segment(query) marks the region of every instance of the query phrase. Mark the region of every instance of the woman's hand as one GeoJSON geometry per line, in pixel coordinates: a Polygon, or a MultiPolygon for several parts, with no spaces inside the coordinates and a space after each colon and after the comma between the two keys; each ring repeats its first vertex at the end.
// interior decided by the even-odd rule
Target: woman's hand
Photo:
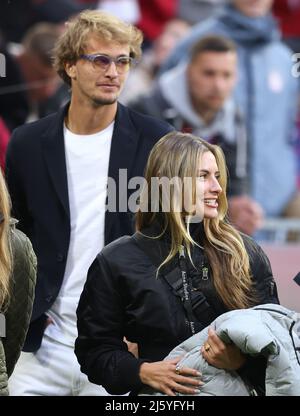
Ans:
{"type": "Polygon", "coordinates": [[[245,363],[246,359],[238,347],[233,344],[226,344],[221,340],[213,329],[209,327],[208,333],[208,337],[205,343],[201,348],[201,352],[205,360],[210,364],[218,368],[229,370],[237,370],[245,363]]]}
{"type": "Polygon", "coordinates": [[[143,383],[152,387],[157,390],[170,396],[175,396],[177,392],[184,394],[197,394],[199,386],[203,385],[203,382],[195,378],[201,376],[201,373],[191,368],[185,367],[178,367],[177,364],[180,361],[181,357],[179,358],[151,363],[143,363],[140,368],[140,378],[143,383]]]}

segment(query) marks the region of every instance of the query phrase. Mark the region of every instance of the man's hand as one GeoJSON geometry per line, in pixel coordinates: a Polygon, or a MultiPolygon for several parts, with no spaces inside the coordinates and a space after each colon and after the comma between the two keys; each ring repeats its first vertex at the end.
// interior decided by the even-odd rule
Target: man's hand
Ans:
{"type": "Polygon", "coordinates": [[[241,196],[235,196],[228,199],[228,214],[230,222],[240,231],[246,233],[244,234],[252,235],[260,228],[262,227],[264,215],[263,210],[259,204],[249,197],[245,195],[241,196]]]}
{"type": "Polygon", "coordinates": [[[204,358],[207,362],[215,367],[228,370],[237,370],[245,363],[246,359],[238,347],[233,344],[226,344],[221,340],[213,329],[209,327],[208,333],[208,337],[205,343],[201,348],[201,352],[204,358]]]}

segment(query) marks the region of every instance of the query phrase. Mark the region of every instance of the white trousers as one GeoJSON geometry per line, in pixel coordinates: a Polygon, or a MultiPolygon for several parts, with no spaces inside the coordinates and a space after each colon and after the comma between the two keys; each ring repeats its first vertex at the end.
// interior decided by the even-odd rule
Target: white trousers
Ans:
{"type": "Polygon", "coordinates": [[[105,396],[109,395],[103,387],[89,382],[86,375],[81,372],[73,348],[60,343],[50,338],[45,333],[40,349],[34,353],[30,353],[22,352],[12,375],[9,380],[9,392],[11,396],[105,396]]]}

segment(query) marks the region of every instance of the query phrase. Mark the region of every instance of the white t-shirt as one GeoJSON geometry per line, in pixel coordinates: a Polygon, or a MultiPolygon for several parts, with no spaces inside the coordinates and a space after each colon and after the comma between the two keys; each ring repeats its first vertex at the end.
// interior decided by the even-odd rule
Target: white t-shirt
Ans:
{"type": "Polygon", "coordinates": [[[64,127],[64,134],[69,199],[71,223],[71,234],[64,278],[58,297],[48,313],[53,322],[45,329],[48,335],[62,343],[73,346],[77,336],[76,315],[76,310],[81,292],[87,276],[88,269],[91,264],[104,245],[105,204],[106,200],[108,169],[112,135],[114,126],[114,121],[106,129],[92,135],[76,135],[64,127]]]}

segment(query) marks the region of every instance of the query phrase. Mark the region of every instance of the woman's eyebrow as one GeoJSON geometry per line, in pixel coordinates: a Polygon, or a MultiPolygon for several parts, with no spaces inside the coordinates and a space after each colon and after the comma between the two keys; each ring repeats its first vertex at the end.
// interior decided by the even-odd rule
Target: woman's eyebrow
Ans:
{"type": "MultiPolygon", "coordinates": [[[[204,169],[199,169],[197,172],[197,174],[203,173],[207,173],[207,174],[211,173],[211,171],[204,169]]],[[[213,173],[218,174],[221,172],[218,170],[213,173]]]]}

